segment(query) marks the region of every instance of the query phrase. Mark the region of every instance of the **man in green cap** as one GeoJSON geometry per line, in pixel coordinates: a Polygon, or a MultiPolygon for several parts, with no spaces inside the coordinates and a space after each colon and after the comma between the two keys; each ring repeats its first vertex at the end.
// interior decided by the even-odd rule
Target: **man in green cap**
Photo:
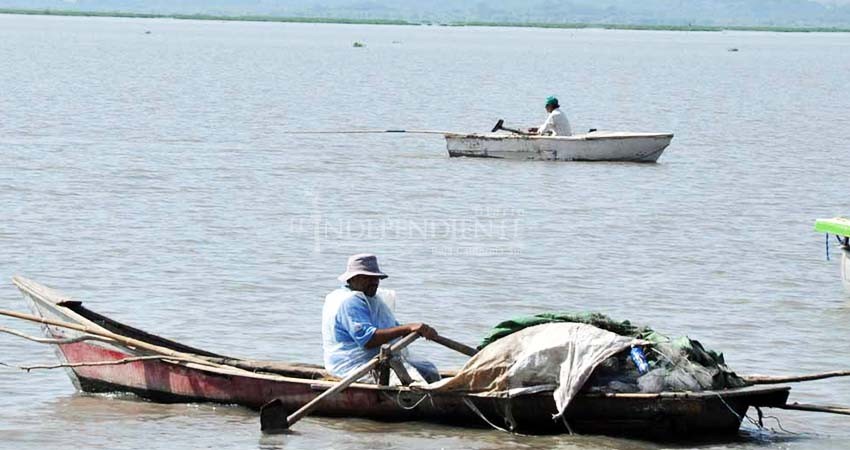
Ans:
{"type": "Polygon", "coordinates": [[[560,106],[557,97],[550,96],[546,99],[545,108],[549,114],[544,124],[537,128],[529,128],[529,132],[541,135],[570,136],[572,134],[569,122],[565,115],[559,109],[560,106]]]}

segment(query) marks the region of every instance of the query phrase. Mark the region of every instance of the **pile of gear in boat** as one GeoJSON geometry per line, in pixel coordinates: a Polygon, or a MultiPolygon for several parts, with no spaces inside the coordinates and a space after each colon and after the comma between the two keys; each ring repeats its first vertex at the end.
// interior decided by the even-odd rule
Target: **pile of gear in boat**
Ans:
{"type": "Polygon", "coordinates": [[[748,384],[727,367],[722,353],[707,349],[698,341],[684,336],[671,338],[645,326],[635,326],[629,321],[616,321],[601,313],[558,314],[554,313],[546,313],[533,316],[516,318],[499,323],[481,343],[479,350],[502,338],[529,327],[550,323],[584,323],[623,336],[632,338],[645,342],[634,347],[641,351],[624,350],[606,359],[598,365],[584,387],[585,391],[596,392],[631,393],[637,392],[652,393],[666,391],[700,391],[742,387],[748,384]]]}
{"type": "Polygon", "coordinates": [[[697,341],[684,337],[672,339],[646,327],[635,327],[628,321],[617,322],[599,313],[578,314],[543,314],[510,320],[498,324],[479,346],[479,351],[452,377],[421,387],[426,390],[442,392],[463,392],[481,396],[508,398],[542,392],[553,392],[558,419],[579,392],[597,392],[620,393],[718,390],[746,386],[746,382],[727,367],[722,354],[706,349],[697,341]]]}

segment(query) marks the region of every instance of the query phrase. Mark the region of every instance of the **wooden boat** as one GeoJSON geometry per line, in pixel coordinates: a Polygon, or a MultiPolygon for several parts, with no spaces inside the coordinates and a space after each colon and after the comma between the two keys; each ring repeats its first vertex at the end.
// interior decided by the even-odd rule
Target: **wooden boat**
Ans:
{"type": "Polygon", "coordinates": [[[614,161],[637,162],[656,162],[673,138],[672,133],[640,133],[596,131],[569,136],[534,136],[514,134],[445,134],[448,152],[451,157],[480,157],[519,160],[570,161],[614,161]]]}
{"type": "Polygon", "coordinates": [[[840,267],[841,279],[846,290],[850,291],[850,218],[838,217],[828,219],[817,219],[815,226],[815,231],[826,233],[827,253],[828,257],[828,248],[830,237],[829,235],[835,235],[839,242],[842,251],[840,267]]]}
{"type": "MultiPolygon", "coordinates": [[[[157,402],[215,402],[241,405],[256,409],[278,397],[293,411],[335,384],[320,366],[254,361],[228,357],[183,345],[125,325],[85,308],[82,303],[20,276],[12,279],[23,294],[34,313],[42,318],[74,323],[99,331],[103,330],[203,359],[201,363],[165,357],[108,365],[83,365],[67,369],[74,385],[82,392],[128,392],[157,402]]],[[[580,394],[565,412],[566,421],[574,432],[637,437],[660,440],[734,435],[749,407],[784,405],[789,393],[789,387],[749,387],[719,391],[642,394],[580,394]]],[[[555,406],[551,391],[511,398],[495,398],[453,393],[425,393],[412,387],[355,384],[322,403],[314,413],[321,416],[356,417],[387,421],[421,420],[473,427],[487,427],[485,419],[500,426],[511,425],[514,430],[527,433],[567,433],[566,424],[551,419],[555,406]]],[[[115,362],[129,358],[154,357],[138,348],[120,344],[114,340],[81,340],[57,345],[59,357],[66,365],[107,361],[115,362]]],[[[80,332],[45,324],[43,328],[49,338],[65,339],[83,337],[80,332]]]]}

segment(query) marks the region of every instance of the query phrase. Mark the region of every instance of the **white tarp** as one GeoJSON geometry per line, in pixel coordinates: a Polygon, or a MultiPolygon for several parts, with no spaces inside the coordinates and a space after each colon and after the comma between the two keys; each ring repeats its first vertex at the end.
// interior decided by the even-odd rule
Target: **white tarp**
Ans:
{"type": "Polygon", "coordinates": [[[479,395],[512,396],[527,394],[557,387],[553,392],[557,408],[557,416],[560,416],[588,379],[596,367],[606,359],[643,341],[618,335],[587,324],[575,323],[551,323],[526,328],[496,341],[486,347],[470,359],[460,370],[456,376],[427,386],[428,390],[475,393],[479,395]]]}

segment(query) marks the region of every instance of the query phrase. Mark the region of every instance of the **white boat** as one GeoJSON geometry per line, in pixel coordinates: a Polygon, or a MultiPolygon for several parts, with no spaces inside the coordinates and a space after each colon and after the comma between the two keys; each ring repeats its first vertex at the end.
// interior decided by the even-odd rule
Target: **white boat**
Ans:
{"type": "Polygon", "coordinates": [[[850,293],[850,218],[839,217],[828,219],[817,219],[815,226],[815,230],[821,232],[826,233],[827,251],[827,258],[829,254],[829,245],[830,235],[836,235],[842,251],[840,267],[841,279],[846,290],[850,293]]]}
{"type": "Polygon", "coordinates": [[[594,131],[588,133],[569,136],[546,136],[492,133],[484,134],[445,134],[448,152],[451,157],[482,157],[521,160],[568,161],[606,161],[655,162],[670,143],[673,137],[673,133],[642,133],[594,131]]]}

